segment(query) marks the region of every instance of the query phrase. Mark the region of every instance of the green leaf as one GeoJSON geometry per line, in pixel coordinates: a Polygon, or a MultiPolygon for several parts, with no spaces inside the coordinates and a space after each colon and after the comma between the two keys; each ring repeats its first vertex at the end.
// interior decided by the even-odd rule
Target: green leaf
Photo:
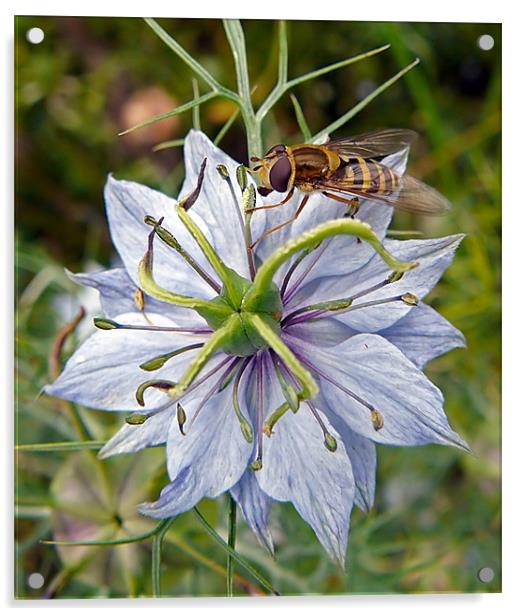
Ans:
{"type": "Polygon", "coordinates": [[[153,116],[150,118],[133,126],[120,133],[119,136],[124,136],[136,130],[147,126],[154,123],[182,113],[198,106],[205,102],[214,98],[218,95],[216,92],[210,92],[194,99],[167,112],[153,116]]]}
{"type": "Polygon", "coordinates": [[[336,130],[340,128],[368,105],[374,99],[396,82],[419,63],[419,58],[418,58],[391,78],[378,87],[361,101],[342,116],[312,137],[312,141],[319,141],[321,140],[336,130]]]}
{"type": "Polygon", "coordinates": [[[303,136],[304,143],[311,143],[312,139],[311,132],[304,115],[301,107],[295,95],[291,93],[290,97],[293,104],[296,116],[297,121],[303,136]]]}
{"type": "Polygon", "coordinates": [[[105,441],[100,441],[89,440],[85,441],[72,441],[49,443],[23,444],[16,445],[16,451],[23,452],[58,452],[62,451],[66,452],[84,450],[86,449],[91,450],[96,450],[100,449],[105,445],[105,441]]]}

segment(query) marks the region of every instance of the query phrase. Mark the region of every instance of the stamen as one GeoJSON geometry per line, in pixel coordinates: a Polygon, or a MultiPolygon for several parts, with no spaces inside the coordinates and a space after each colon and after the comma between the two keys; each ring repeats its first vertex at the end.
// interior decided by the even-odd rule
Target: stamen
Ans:
{"type": "Polygon", "coordinates": [[[286,381],[284,376],[278,364],[280,360],[271,353],[271,357],[275,371],[279,381],[282,392],[288,405],[295,414],[298,410],[300,405],[300,397],[297,392],[295,388],[286,381]]]}
{"type": "Polygon", "coordinates": [[[337,310],[349,307],[354,300],[364,296],[382,288],[392,282],[393,274],[384,280],[368,288],[356,293],[349,297],[337,300],[333,300],[319,303],[303,307],[286,316],[283,322],[284,323],[303,313],[319,310],[337,310]]]}
{"type": "Polygon", "coordinates": [[[263,358],[258,357],[256,360],[256,377],[257,399],[256,417],[257,441],[257,452],[256,459],[250,464],[250,468],[254,471],[257,471],[261,469],[263,465],[262,459],[263,455],[263,425],[264,411],[263,366],[262,364],[263,358]]]}
{"type": "MultiPolygon", "coordinates": [[[[245,221],[239,204],[236,195],[229,173],[225,165],[218,165],[217,169],[221,176],[227,183],[232,198],[239,223],[244,239],[251,278],[254,278],[255,270],[252,253],[249,248],[250,244],[250,240],[247,236],[246,222],[245,221]]],[[[237,180],[243,192],[243,190],[240,176],[241,174],[239,171],[240,167],[238,167],[236,172],[237,180]]],[[[247,181],[246,176],[244,184],[246,187],[247,181]]]]}
{"type": "Polygon", "coordinates": [[[184,437],[186,434],[183,429],[187,418],[185,411],[180,403],[177,403],[177,419],[179,427],[180,432],[184,437]]]}
{"type": "Polygon", "coordinates": [[[239,421],[241,430],[244,437],[248,443],[252,443],[253,439],[253,432],[250,424],[241,411],[241,410],[238,398],[238,393],[240,381],[244,372],[251,360],[250,357],[243,362],[236,375],[233,387],[233,407],[236,415],[239,421]]]}
{"type": "MultiPolygon", "coordinates": [[[[172,407],[176,402],[170,399],[167,403],[158,408],[148,412],[149,413],[134,413],[125,418],[125,422],[131,425],[140,425],[142,424],[151,417],[160,413],[172,407]]],[[[193,391],[210,378],[225,366],[233,361],[233,358],[228,357],[206,373],[199,379],[194,381],[192,385],[185,391],[185,395],[186,395],[193,391]]]]}
{"type": "Polygon", "coordinates": [[[138,386],[135,396],[137,401],[140,406],[145,406],[144,395],[145,391],[151,387],[165,391],[168,391],[174,387],[175,387],[176,383],[172,381],[166,380],[148,380],[138,386]]]}
{"type": "Polygon", "coordinates": [[[320,245],[319,243],[318,245],[307,249],[300,253],[292,264],[289,268],[284,278],[280,291],[280,295],[283,301],[285,301],[285,294],[289,283],[292,276],[299,265],[309,254],[318,248],[320,245]]]}
{"type": "Polygon", "coordinates": [[[130,330],[153,331],[176,332],[180,333],[203,334],[208,334],[213,332],[210,328],[193,328],[173,327],[151,326],[146,326],[125,324],[121,324],[113,320],[102,318],[94,318],[93,321],[96,327],[103,330],[123,329],[130,330]]]}
{"type": "Polygon", "coordinates": [[[158,356],[140,364],[140,368],[146,371],[154,371],[164,366],[166,362],[170,359],[187,351],[188,351],[203,347],[204,343],[194,343],[196,344],[189,345],[165,354],[158,356]]]}
{"type": "Polygon", "coordinates": [[[222,164],[217,165],[217,169],[220,175],[226,182],[230,191],[232,200],[235,206],[235,209],[240,227],[242,230],[243,235],[245,238],[245,223],[238,200],[228,170],[226,166],[222,164]]]}
{"type": "Polygon", "coordinates": [[[296,352],[296,354],[301,360],[306,365],[317,374],[365,407],[370,411],[370,418],[375,430],[378,431],[384,426],[384,419],[380,411],[371,404],[349,389],[331,377],[309,361],[300,353],[296,352]]]}
{"type": "Polygon", "coordinates": [[[163,218],[157,221],[152,216],[148,215],[144,217],[144,222],[150,226],[154,227],[157,236],[168,246],[178,252],[203,280],[209,284],[218,294],[221,290],[221,285],[212,278],[179,243],[177,239],[164,227],[162,226],[163,218]]]}
{"type": "Polygon", "coordinates": [[[212,396],[219,391],[222,386],[223,382],[227,379],[230,373],[234,368],[240,361],[240,358],[235,358],[229,365],[222,376],[217,381],[210,389],[201,401],[193,415],[186,430],[186,434],[189,432],[198,416],[205,405],[212,396]]]}
{"type": "Polygon", "coordinates": [[[309,371],[305,369],[289,347],[282,339],[259,314],[246,312],[244,319],[249,326],[252,326],[255,331],[280,358],[298,380],[301,386],[300,396],[304,398],[313,398],[318,394],[319,390],[317,385],[309,371]]]}
{"type": "Polygon", "coordinates": [[[256,207],[256,192],[253,185],[247,185],[242,194],[242,207],[245,214],[245,230],[244,234],[249,266],[249,271],[251,276],[251,280],[254,280],[256,273],[256,267],[254,259],[254,253],[251,247],[252,243],[251,223],[253,212],[256,207]]]}
{"type": "Polygon", "coordinates": [[[241,191],[244,192],[247,186],[247,175],[245,167],[246,166],[240,165],[236,168],[236,178],[241,191]]]}
{"type": "Polygon", "coordinates": [[[313,415],[317,421],[321,428],[324,436],[324,444],[327,450],[334,453],[337,448],[337,441],[329,432],[317,410],[311,402],[308,399],[306,402],[310,409],[313,415]]]}
{"type": "Polygon", "coordinates": [[[419,302],[418,298],[412,293],[406,293],[401,295],[374,300],[354,305],[351,305],[351,298],[339,300],[335,300],[328,302],[324,302],[301,309],[297,310],[282,321],[282,325],[295,325],[306,321],[315,320],[327,316],[329,312],[337,312],[341,314],[346,314],[353,311],[374,306],[401,301],[410,306],[417,306],[419,302]],[[310,310],[312,312],[301,317],[296,318],[292,315],[305,312],[310,310]],[[290,319],[291,315],[294,318],[290,319]]]}

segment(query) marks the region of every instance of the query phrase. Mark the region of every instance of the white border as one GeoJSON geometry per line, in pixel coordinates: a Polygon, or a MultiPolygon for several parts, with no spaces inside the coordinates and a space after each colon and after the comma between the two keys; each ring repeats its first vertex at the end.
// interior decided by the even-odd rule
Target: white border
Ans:
{"type": "Polygon", "coordinates": [[[152,608],[180,612],[192,608],[210,608],[219,613],[240,608],[255,612],[267,608],[277,614],[294,607],[311,614],[322,608],[337,615],[361,608],[389,616],[416,614],[441,614],[442,610],[459,611],[460,615],[493,616],[494,609],[510,613],[512,605],[521,606],[520,589],[523,585],[521,560],[522,550],[520,518],[522,514],[520,458],[516,453],[521,433],[521,396],[517,384],[521,379],[521,330],[520,317],[521,261],[517,251],[521,241],[523,202],[518,185],[520,181],[521,115],[522,87],[520,57],[521,22],[516,3],[443,0],[433,3],[376,0],[357,2],[310,3],[297,8],[297,2],[274,0],[258,0],[182,3],[149,0],[144,6],[96,0],[83,2],[41,1],[4,2],[0,8],[1,66],[8,78],[0,96],[3,146],[1,150],[4,160],[0,168],[0,184],[5,190],[1,208],[3,219],[1,229],[2,280],[4,284],[1,303],[0,333],[3,351],[0,368],[0,389],[5,396],[3,406],[5,448],[0,460],[7,478],[4,503],[12,503],[12,423],[8,420],[12,407],[12,277],[13,128],[12,79],[13,15],[18,14],[136,16],[142,15],[214,18],[219,17],[402,21],[503,22],[503,152],[504,160],[503,193],[504,334],[503,399],[504,422],[503,439],[503,533],[505,537],[503,559],[503,594],[353,596],[250,599],[243,600],[203,599],[51,601],[13,602],[12,507],[1,506],[4,554],[0,561],[1,598],[5,607],[23,611],[45,608],[58,609],[85,608],[122,613],[132,608],[152,608]]]}

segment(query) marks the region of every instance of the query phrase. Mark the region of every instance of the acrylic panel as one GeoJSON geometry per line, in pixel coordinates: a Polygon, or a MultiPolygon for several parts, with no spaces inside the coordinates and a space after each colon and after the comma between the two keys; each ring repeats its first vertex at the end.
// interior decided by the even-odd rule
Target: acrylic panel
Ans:
{"type": "Polygon", "coordinates": [[[16,387],[15,596],[20,599],[105,598],[500,592],[500,145],[501,25],[495,24],[20,16],[15,19],[16,387]]]}

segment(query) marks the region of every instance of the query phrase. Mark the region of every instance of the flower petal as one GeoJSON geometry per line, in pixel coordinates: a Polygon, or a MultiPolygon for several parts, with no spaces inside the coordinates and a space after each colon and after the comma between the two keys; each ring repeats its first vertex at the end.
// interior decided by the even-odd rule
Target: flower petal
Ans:
{"type": "Polygon", "coordinates": [[[240,506],[243,516],[262,545],[273,555],[274,549],[273,542],[268,523],[268,517],[274,501],[267,495],[260,488],[254,472],[248,468],[237,484],[230,489],[231,495],[240,506]]]}
{"type": "MultiPolygon", "coordinates": [[[[144,217],[149,214],[158,220],[164,216],[164,225],[202,268],[209,272],[210,268],[195,241],[181,222],[175,212],[176,201],[159,192],[138,183],[120,180],[110,176],[105,187],[106,210],[112,239],[132,280],[138,285],[138,266],[147,249],[147,238],[152,228],[144,223],[144,217]]],[[[174,249],[168,247],[162,241],[157,240],[154,247],[155,277],[159,285],[178,293],[205,298],[216,296],[214,291],[174,249]]],[[[209,233],[207,226],[195,213],[194,220],[205,234],[209,233]]]]}
{"type": "MultiPolygon", "coordinates": [[[[143,370],[138,366],[143,362],[187,345],[206,341],[207,337],[173,332],[143,331],[116,329],[107,331],[98,330],[79,347],[66,364],[61,374],[53,384],[45,386],[44,390],[47,394],[72,401],[85,406],[102,410],[115,411],[151,411],[164,405],[168,400],[165,394],[156,389],[149,389],[145,395],[145,408],[140,407],[135,398],[136,388],[142,383],[150,378],[175,380],[181,377],[188,363],[195,355],[199,349],[189,351],[171,359],[161,368],[151,373],[143,370]]],[[[117,316],[118,322],[133,325],[151,325],[141,314],[129,313],[117,316]]],[[[173,327],[177,324],[161,315],[148,314],[148,318],[154,325],[173,327]]],[[[218,355],[213,360],[218,362],[218,355]]]]}
{"type": "Polygon", "coordinates": [[[330,418],[333,425],[341,437],[350,460],[356,489],[355,494],[355,504],[365,513],[369,512],[373,505],[375,492],[377,457],[376,459],[376,448],[373,442],[350,429],[345,421],[341,421],[333,415],[330,418]]]}
{"type": "Polygon", "coordinates": [[[206,236],[225,263],[239,274],[245,277],[249,276],[246,247],[242,228],[243,214],[237,209],[241,207],[241,194],[235,178],[238,163],[218,148],[200,131],[191,130],[184,141],[184,156],[186,175],[180,195],[182,197],[194,190],[202,162],[206,157],[207,161],[205,176],[200,195],[190,212],[205,221],[208,230],[206,236]],[[231,177],[238,206],[236,205],[226,181],[221,177],[216,168],[219,165],[225,165],[231,177]]]}
{"type": "Polygon", "coordinates": [[[169,428],[172,421],[176,419],[176,402],[172,401],[171,406],[147,419],[143,424],[131,425],[124,423],[117,433],[109,440],[99,452],[97,458],[104,459],[116,455],[140,451],[145,448],[164,444],[167,440],[169,428]]]}
{"type": "Polygon", "coordinates": [[[439,389],[392,344],[380,336],[372,334],[361,334],[350,338],[336,347],[326,349],[305,344],[292,339],[292,348],[307,366],[312,364],[324,375],[320,377],[320,393],[316,401],[321,409],[344,420],[351,429],[363,436],[376,442],[391,445],[420,445],[430,443],[449,444],[468,449],[464,440],[451,429],[443,409],[443,397],[439,389]],[[381,413],[384,419],[384,426],[378,432],[373,427],[369,409],[342,390],[349,390],[374,407],[381,413]]]}
{"type": "Polygon", "coordinates": [[[168,471],[172,481],[161,493],[160,497],[155,503],[145,503],[139,506],[140,512],[151,517],[162,518],[177,515],[193,507],[204,497],[215,498],[235,485],[244,473],[252,453],[253,445],[247,442],[243,436],[232,406],[232,388],[229,387],[223,391],[212,395],[204,404],[195,420],[191,423],[204,397],[195,397],[182,406],[187,414],[186,434],[182,435],[176,421],[172,421],[167,442],[167,455],[168,471]]]}
{"type": "MultiPolygon", "coordinates": [[[[399,301],[353,310],[358,304],[401,295],[405,293],[413,293],[420,300],[432,289],[452,260],[455,252],[464,236],[461,234],[428,240],[411,240],[407,241],[385,240],[385,246],[397,258],[403,261],[416,260],[419,264],[416,268],[405,273],[399,281],[387,285],[355,301],[348,313],[332,313],[332,317],[338,319],[350,327],[361,332],[376,332],[389,327],[409,312],[413,307],[399,301]]],[[[366,265],[353,273],[345,276],[337,276],[319,279],[303,287],[286,307],[286,312],[301,306],[347,297],[365,290],[383,281],[390,275],[390,271],[379,255],[375,255],[366,265]]]]}
{"type": "Polygon", "coordinates": [[[436,311],[425,303],[421,303],[391,326],[378,333],[399,348],[420,370],[431,360],[456,348],[465,348],[466,344],[463,334],[436,311]]]}
{"type": "Polygon", "coordinates": [[[313,320],[284,327],[284,330],[287,335],[300,339],[312,344],[324,347],[335,346],[347,338],[358,333],[337,319],[327,317],[315,321],[313,320]]]}
{"type": "MultiPolygon", "coordinates": [[[[261,489],[270,497],[279,501],[290,501],[304,520],[311,526],[322,544],[331,557],[344,565],[351,511],[355,495],[355,488],[351,465],[342,440],[324,415],[320,414],[327,428],[338,442],[336,452],[326,450],[322,429],[306,405],[302,404],[297,414],[288,412],[279,419],[270,438],[264,437],[263,468],[255,473],[261,489]]],[[[266,369],[264,393],[268,411],[273,411],[281,398],[281,393],[274,371],[266,369]]]]}
{"type": "Polygon", "coordinates": [[[320,427],[308,409],[303,406],[296,415],[287,413],[278,421],[273,435],[265,445],[263,468],[257,472],[257,478],[263,491],[275,500],[292,502],[300,515],[313,529],[321,543],[331,557],[344,564],[351,511],[355,495],[355,488],[350,461],[342,441],[334,429],[330,428],[326,417],[321,417],[338,443],[338,449],[333,453],[325,448],[323,436],[320,427]]]}
{"type": "MultiPolygon", "coordinates": [[[[78,284],[97,289],[100,294],[100,299],[103,311],[108,318],[113,318],[118,315],[126,313],[139,312],[134,299],[137,287],[125,268],[115,268],[97,272],[81,273],[72,273],[66,270],[69,278],[78,284]]],[[[206,323],[197,313],[151,297],[145,296],[145,313],[161,314],[175,321],[180,327],[205,327],[206,323]]]]}

